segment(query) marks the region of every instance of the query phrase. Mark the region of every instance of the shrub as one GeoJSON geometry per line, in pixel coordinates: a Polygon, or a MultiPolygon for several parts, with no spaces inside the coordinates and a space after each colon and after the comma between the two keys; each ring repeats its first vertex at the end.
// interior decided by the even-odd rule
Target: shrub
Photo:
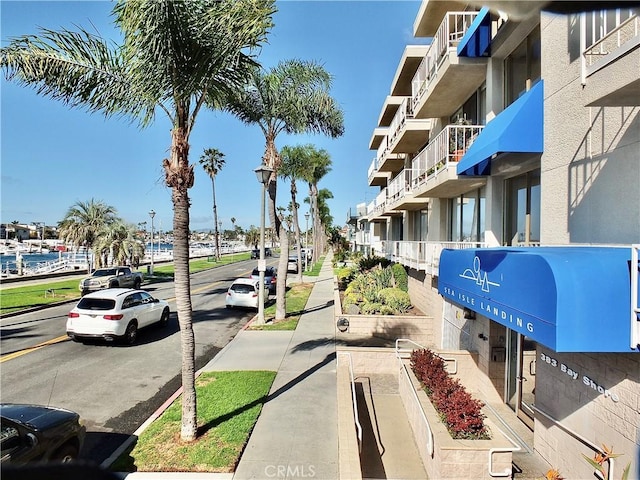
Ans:
{"type": "Polygon", "coordinates": [[[352,281],[355,274],[354,268],[350,267],[343,267],[338,269],[336,273],[337,281],[338,279],[338,284],[340,289],[345,289],[348,284],[352,281]]]}
{"type": "Polygon", "coordinates": [[[366,257],[362,257],[358,262],[358,267],[361,272],[365,272],[379,265],[383,268],[389,266],[391,263],[391,261],[383,257],[373,256],[368,256],[366,257]]]}
{"type": "Polygon", "coordinates": [[[388,306],[396,313],[406,313],[411,307],[411,302],[409,294],[397,288],[384,288],[378,292],[378,297],[380,302],[388,306]]]}
{"type": "Polygon", "coordinates": [[[484,439],[489,438],[488,432],[484,422],[485,417],[481,410],[484,405],[481,401],[474,399],[456,379],[451,378],[445,368],[445,361],[432,351],[427,349],[413,351],[411,357],[411,365],[412,369],[425,388],[426,392],[454,439],[484,439]]]}
{"type": "Polygon", "coordinates": [[[364,303],[361,308],[362,315],[363,314],[367,314],[369,315],[378,314],[383,306],[381,303],[373,302],[367,302],[369,303],[364,303]]]}
{"type": "Polygon", "coordinates": [[[408,292],[408,276],[404,266],[398,263],[394,263],[391,267],[392,274],[395,281],[395,286],[405,292],[408,292]]]}

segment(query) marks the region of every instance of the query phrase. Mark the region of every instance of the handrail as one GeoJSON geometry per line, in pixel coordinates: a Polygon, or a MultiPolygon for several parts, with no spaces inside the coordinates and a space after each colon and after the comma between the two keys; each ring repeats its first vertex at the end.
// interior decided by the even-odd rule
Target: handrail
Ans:
{"type": "Polygon", "coordinates": [[[357,433],[359,450],[360,454],[362,450],[362,445],[363,431],[362,427],[359,421],[359,416],[355,388],[355,384],[351,354],[348,352],[337,352],[338,354],[347,355],[349,362],[349,367],[350,377],[352,396],[352,402],[355,424],[357,431],[357,433]]]}
{"type": "Polygon", "coordinates": [[[633,244],[631,247],[631,292],[630,343],[631,350],[640,349],[640,308],[638,294],[640,271],[639,258],[640,244],[633,244]]]}
{"type": "Polygon", "coordinates": [[[488,453],[489,457],[489,474],[493,477],[511,477],[512,473],[512,468],[508,468],[503,472],[493,472],[493,453],[500,453],[517,452],[523,449],[501,429],[495,425],[494,428],[500,432],[514,447],[499,447],[491,448],[488,453]]]}
{"type": "MultiPolygon", "coordinates": [[[[426,350],[427,348],[416,342],[412,340],[403,338],[399,338],[395,340],[395,345],[396,359],[401,360],[400,354],[399,343],[404,342],[410,343],[418,347],[419,349],[426,350]]],[[[434,352],[434,354],[440,358],[444,361],[453,363],[453,371],[448,370],[449,373],[454,375],[457,374],[457,359],[453,358],[446,358],[434,352]]]]}
{"type": "MultiPolygon", "coordinates": [[[[556,419],[533,404],[530,404],[531,408],[536,412],[553,422],[555,425],[563,430],[571,436],[593,450],[595,452],[603,455],[607,454],[602,449],[566,426],[556,419]]],[[[613,478],[614,470],[614,458],[607,455],[608,461],[608,473],[606,478],[611,479],[613,478]]]]}

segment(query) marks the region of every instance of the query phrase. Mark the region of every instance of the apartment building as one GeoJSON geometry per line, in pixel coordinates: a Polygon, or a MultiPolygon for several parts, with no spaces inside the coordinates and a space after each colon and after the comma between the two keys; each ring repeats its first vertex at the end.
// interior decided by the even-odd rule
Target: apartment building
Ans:
{"type": "Polygon", "coordinates": [[[592,478],[594,470],[585,459],[612,447],[621,456],[603,463],[611,478],[620,478],[623,468],[630,462],[629,478],[640,478],[640,314],[638,297],[640,222],[640,11],[629,8],[561,14],[538,10],[509,12],[509,2],[486,2],[486,8],[464,2],[423,0],[413,27],[414,37],[431,37],[431,44],[406,46],[368,146],[376,153],[368,172],[368,183],[380,191],[357,221],[377,234],[377,250],[408,269],[412,302],[434,320],[432,346],[439,351],[462,350],[475,352],[483,399],[505,403],[534,433],[534,450],[568,478],[592,478]]]}

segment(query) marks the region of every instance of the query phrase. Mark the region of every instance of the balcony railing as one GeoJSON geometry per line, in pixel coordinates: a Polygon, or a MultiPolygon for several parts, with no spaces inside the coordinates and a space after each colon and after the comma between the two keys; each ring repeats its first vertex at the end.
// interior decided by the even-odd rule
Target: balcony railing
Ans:
{"type": "Polygon", "coordinates": [[[412,190],[416,188],[437,175],[449,166],[458,162],[484,128],[482,125],[448,125],[413,159],[411,168],[413,173],[411,186],[412,190]]]}
{"type": "Polygon", "coordinates": [[[368,179],[369,183],[371,182],[372,178],[378,170],[378,158],[374,157],[368,169],[368,179]]]}
{"type": "Polygon", "coordinates": [[[412,80],[412,106],[415,107],[419,102],[431,83],[437,78],[439,70],[450,49],[455,48],[477,16],[478,12],[448,12],[440,25],[428,51],[417,70],[412,80]]]}
{"type": "Polygon", "coordinates": [[[411,185],[412,173],[411,169],[403,169],[388,185],[387,204],[392,204],[403,198],[406,195],[411,194],[411,185]]]}
{"type": "Polygon", "coordinates": [[[407,119],[411,119],[414,117],[413,112],[411,98],[407,97],[402,102],[392,120],[389,129],[390,134],[389,137],[389,145],[393,146],[399,134],[406,124],[407,119]]]}
{"type": "MultiPolygon", "coordinates": [[[[590,75],[607,64],[640,44],[640,16],[634,15],[618,24],[611,30],[602,32],[592,45],[588,46],[584,49],[583,56],[584,78],[590,75]]],[[[606,28],[607,23],[604,22],[602,28],[606,28]]],[[[583,25],[582,31],[586,30],[586,25],[583,25]]]]}
{"type": "Polygon", "coordinates": [[[425,241],[388,241],[386,254],[389,259],[395,262],[417,270],[424,271],[428,274],[435,276],[439,276],[439,268],[440,256],[443,249],[454,249],[477,248],[487,247],[487,244],[483,242],[447,242],[425,241]]]}

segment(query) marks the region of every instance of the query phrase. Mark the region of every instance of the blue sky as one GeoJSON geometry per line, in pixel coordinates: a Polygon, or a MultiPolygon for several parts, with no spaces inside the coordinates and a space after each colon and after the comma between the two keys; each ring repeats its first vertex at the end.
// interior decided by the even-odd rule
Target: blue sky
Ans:
{"type": "MultiPolygon", "coordinates": [[[[78,201],[100,200],[116,208],[120,217],[131,223],[148,222],[151,208],[157,212],[154,222],[157,229],[171,230],[173,216],[170,191],[164,184],[161,162],[168,154],[171,126],[167,117],[159,114],[152,126],[142,130],[126,120],[70,109],[61,103],[37,95],[34,90],[8,82],[1,76],[1,222],[44,222],[52,226],[63,218],[68,208],[78,201]]],[[[367,169],[376,152],[368,149],[370,139],[405,45],[418,42],[412,38],[412,27],[420,1],[307,1],[278,1],[274,27],[259,57],[260,63],[267,69],[282,60],[295,58],[320,62],[334,76],[332,94],[345,112],[345,133],[340,139],[329,139],[318,135],[278,136],[277,146],[311,143],[330,152],[333,169],[318,186],[331,190],[334,197],[329,203],[335,226],[343,226],[349,208],[374,198],[376,192],[367,185],[367,169]]],[[[201,112],[190,140],[190,161],[196,165],[205,148],[217,148],[225,154],[226,164],[216,178],[216,196],[219,216],[224,228],[231,228],[231,216],[241,226],[259,225],[260,187],[252,170],[260,164],[265,141],[258,127],[245,125],[234,117],[218,112],[201,112]]],[[[79,25],[106,38],[119,39],[110,15],[113,5],[110,1],[0,1],[2,46],[13,36],[37,33],[38,27],[73,30],[79,25]]],[[[197,164],[195,185],[190,191],[191,205],[191,230],[213,229],[211,181],[197,164]]],[[[278,204],[285,206],[290,202],[288,185],[281,181],[278,188],[278,204]]],[[[306,196],[307,186],[300,184],[299,202],[306,196]]],[[[304,203],[300,214],[301,226],[308,207],[304,203]]]]}

